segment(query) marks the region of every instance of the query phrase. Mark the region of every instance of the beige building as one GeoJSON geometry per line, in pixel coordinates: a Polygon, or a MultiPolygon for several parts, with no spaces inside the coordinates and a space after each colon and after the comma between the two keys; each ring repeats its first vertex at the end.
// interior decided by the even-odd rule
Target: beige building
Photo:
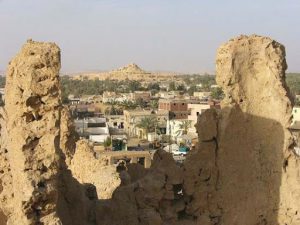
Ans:
{"type": "Polygon", "coordinates": [[[91,104],[96,103],[101,103],[102,101],[102,96],[100,95],[84,95],[80,97],[80,102],[83,102],[91,104]]]}
{"type": "Polygon", "coordinates": [[[110,128],[123,129],[124,129],[124,115],[107,115],[104,117],[106,117],[108,125],[110,128]]]}
{"type": "Polygon", "coordinates": [[[131,137],[135,137],[133,136],[143,139],[147,139],[145,130],[142,129],[138,127],[138,125],[143,118],[148,117],[155,117],[158,123],[158,125],[157,129],[164,130],[166,129],[166,125],[168,118],[168,111],[162,110],[160,110],[156,112],[149,110],[135,110],[131,111],[127,110],[124,110],[124,126],[125,132],[131,137]]]}
{"type": "Polygon", "coordinates": [[[295,106],[293,109],[292,114],[293,118],[292,121],[291,128],[296,130],[300,130],[300,108],[299,106],[295,106]]]}
{"type": "Polygon", "coordinates": [[[161,98],[167,99],[171,99],[178,98],[180,96],[180,92],[178,91],[162,91],[158,92],[155,96],[161,98]]]}
{"type": "Polygon", "coordinates": [[[128,93],[118,93],[105,91],[104,93],[103,91],[102,99],[103,103],[114,102],[112,101],[118,102],[122,102],[126,100],[130,100],[130,94],[128,93]]]}
{"type": "Polygon", "coordinates": [[[194,92],[193,96],[198,98],[201,99],[207,99],[211,96],[211,92],[194,92]]]}
{"type": "Polygon", "coordinates": [[[212,107],[208,104],[188,104],[188,112],[189,110],[188,120],[192,121],[191,122],[191,129],[190,127],[189,132],[196,132],[196,130],[194,126],[197,122],[197,119],[199,115],[200,115],[206,110],[212,107]]]}

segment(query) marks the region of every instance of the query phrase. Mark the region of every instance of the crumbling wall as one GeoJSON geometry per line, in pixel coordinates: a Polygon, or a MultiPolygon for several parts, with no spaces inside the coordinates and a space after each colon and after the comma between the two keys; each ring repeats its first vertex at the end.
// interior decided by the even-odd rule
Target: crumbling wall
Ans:
{"type": "MultiPolygon", "coordinates": [[[[12,186],[12,176],[8,159],[8,151],[1,147],[5,144],[6,138],[1,138],[0,143],[0,224],[6,225],[7,221],[7,216],[11,213],[13,209],[13,205],[11,203],[11,198],[13,198],[13,194],[11,191],[13,187],[12,186]]],[[[5,127],[5,123],[6,115],[2,107],[0,109],[0,130],[2,135],[6,133],[5,127]]],[[[6,134],[5,137],[7,137],[6,134]]]]}
{"type": "MultiPolygon", "coordinates": [[[[118,187],[114,192],[111,200],[99,201],[97,204],[96,212],[97,224],[106,225],[114,224],[115,225],[152,225],[175,224],[178,222],[180,213],[184,211],[185,205],[181,189],[182,191],[183,174],[181,168],[177,166],[170,153],[168,153],[162,150],[158,150],[155,154],[151,167],[147,172],[144,177],[126,185],[118,187]]],[[[182,223],[177,223],[181,225],[182,223]]]]}
{"type": "Polygon", "coordinates": [[[87,140],[79,140],[76,144],[76,151],[73,157],[69,167],[73,175],[79,182],[84,183],[89,183],[93,184],[96,188],[99,199],[110,199],[114,190],[121,184],[121,180],[119,175],[116,170],[116,166],[112,165],[108,165],[108,159],[104,158],[95,159],[95,153],[92,148],[89,144],[87,140]]]}
{"type": "Polygon", "coordinates": [[[60,147],[64,155],[66,164],[69,166],[73,157],[75,153],[76,146],[76,142],[79,140],[79,136],[76,132],[74,123],[71,117],[69,109],[67,107],[63,107],[61,111],[60,128],[60,147]]]}
{"type": "Polygon", "coordinates": [[[88,199],[85,195],[85,188],[73,179],[64,162],[64,154],[60,147],[60,127],[61,109],[59,80],[60,58],[60,50],[54,43],[42,43],[29,40],[23,47],[19,54],[10,62],[6,78],[5,99],[5,107],[2,113],[1,134],[1,161],[6,162],[1,165],[3,173],[1,179],[3,189],[1,193],[1,207],[8,218],[8,224],[81,224],[86,223],[86,212],[83,208],[88,206],[88,199]],[[71,209],[70,204],[74,204],[71,209]]]}
{"type": "Polygon", "coordinates": [[[241,36],[233,39],[219,48],[217,55],[217,84],[223,88],[225,95],[220,111],[208,110],[200,117],[197,126],[199,137],[199,145],[195,153],[190,154],[185,162],[185,173],[184,188],[187,194],[192,199],[187,206],[187,213],[196,217],[200,224],[241,224],[245,225],[264,224],[300,224],[298,199],[300,187],[298,159],[291,151],[292,139],[288,128],[290,124],[292,106],[285,82],[285,71],[287,67],[285,59],[285,51],[283,45],[269,38],[253,35],[251,36],[241,36]]]}
{"type": "MultiPolygon", "coordinates": [[[[55,214],[56,210],[57,194],[58,196],[56,185],[58,177],[58,172],[60,164],[58,152],[59,144],[59,109],[60,104],[59,99],[59,88],[58,77],[60,66],[60,51],[58,47],[52,44],[39,44],[29,41],[23,48],[21,52],[10,62],[6,78],[7,79],[5,92],[6,130],[7,140],[3,147],[8,153],[9,164],[11,169],[13,184],[13,198],[14,212],[11,218],[13,224],[22,224],[33,223],[39,221],[59,221],[55,214]]],[[[5,137],[5,133],[1,136],[5,137]]]]}

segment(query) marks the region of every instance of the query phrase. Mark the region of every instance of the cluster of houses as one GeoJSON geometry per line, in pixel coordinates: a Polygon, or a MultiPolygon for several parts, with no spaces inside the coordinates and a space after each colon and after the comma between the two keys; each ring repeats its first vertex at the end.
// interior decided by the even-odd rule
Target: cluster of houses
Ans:
{"type": "Polygon", "coordinates": [[[196,124],[198,116],[211,107],[219,108],[219,103],[215,101],[210,101],[210,92],[195,92],[193,96],[183,95],[176,91],[170,92],[160,92],[152,96],[150,91],[138,91],[134,93],[126,93],[104,92],[102,96],[84,96],[81,98],[74,98],[74,96],[69,96],[71,112],[75,121],[76,129],[80,136],[89,139],[96,146],[103,146],[107,147],[107,141],[110,145],[109,149],[116,150],[125,150],[130,149],[134,144],[137,149],[142,143],[152,144],[156,143],[163,144],[182,144],[193,146],[197,140],[197,133],[194,125],[196,124]],[[122,109],[116,114],[107,113],[106,107],[112,102],[121,103],[125,101],[129,101],[136,102],[141,99],[148,104],[143,107],[138,107],[134,109],[122,109]],[[150,101],[156,101],[156,108],[150,106],[150,101]],[[147,124],[143,126],[140,124],[149,122],[154,124],[147,124]]]}

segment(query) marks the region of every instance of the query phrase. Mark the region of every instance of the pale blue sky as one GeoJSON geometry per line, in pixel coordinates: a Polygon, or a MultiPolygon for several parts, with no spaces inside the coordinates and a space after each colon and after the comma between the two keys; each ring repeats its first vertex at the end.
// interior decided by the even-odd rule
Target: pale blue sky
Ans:
{"type": "Polygon", "coordinates": [[[52,41],[57,43],[62,51],[62,68],[64,72],[73,72],[93,70],[109,70],[133,62],[148,70],[174,71],[181,72],[213,72],[215,67],[215,56],[217,47],[232,37],[242,34],[257,34],[269,36],[285,45],[288,59],[289,71],[300,71],[300,0],[0,0],[0,70],[4,70],[8,63],[28,38],[41,41],[52,41]]]}

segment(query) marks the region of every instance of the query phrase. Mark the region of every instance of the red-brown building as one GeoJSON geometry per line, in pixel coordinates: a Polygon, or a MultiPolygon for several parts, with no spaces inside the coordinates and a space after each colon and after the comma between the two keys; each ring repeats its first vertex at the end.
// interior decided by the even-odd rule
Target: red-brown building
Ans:
{"type": "Polygon", "coordinates": [[[171,119],[187,119],[188,117],[188,103],[186,100],[172,99],[160,99],[158,109],[161,110],[166,110],[172,113],[175,116],[171,119]]]}

